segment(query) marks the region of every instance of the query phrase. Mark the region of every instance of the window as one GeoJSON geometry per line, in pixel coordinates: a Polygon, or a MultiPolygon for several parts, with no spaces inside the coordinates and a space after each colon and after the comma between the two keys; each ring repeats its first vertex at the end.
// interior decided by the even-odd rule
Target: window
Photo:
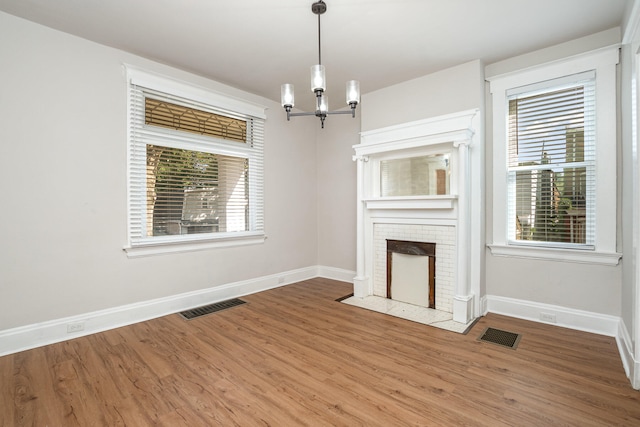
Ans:
{"type": "Polygon", "coordinates": [[[129,246],[128,252],[141,254],[139,249],[159,246],[172,247],[171,251],[211,245],[248,243],[263,239],[263,112],[251,105],[245,106],[237,101],[193,87],[128,68],[129,80],[129,246]]]}
{"type": "Polygon", "coordinates": [[[616,253],[617,180],[616,81],[617,48],[598,51],[489,78],[493,109],[493,220],[493,242],[489,245],[493,255],[610,264],[616,264],[621,256],[616,253]]]}
{"type": "Polygon", "coordinates": [[[514,243],[534,242],[548,246],[593,248],[594,243],[595,217],[595,74],[591,72],[548,82],[540,89],[526,87],[507,91],[508,103],[508,195],[509,242],[514,243]]]}

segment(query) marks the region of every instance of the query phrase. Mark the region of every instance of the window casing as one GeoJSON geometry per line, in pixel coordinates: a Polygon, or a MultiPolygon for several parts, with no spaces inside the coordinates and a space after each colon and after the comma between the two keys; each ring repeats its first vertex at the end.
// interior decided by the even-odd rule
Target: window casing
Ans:
{"type": "Polygon", "coordinates": [[[616,125],[616,65],[618,61],[618,48],[612,48],[489,78],[493,109],[493,241],[489,246],[494,255],[593,263],[616,264],[621,256],[616,251],[617,160],[616,125]],[[527,102],[542,102],[541,111],[529,106],[527,102]],[[535,116],[528,124],[526,115],[517,117],[517,111],[535,116]],[[584,112],[582,124],[575,121],[584,112]],[[550,114],[543,113],[544,108],[550,109],[550,114]],[[523,227],[527,214],[529,223],[523,227]],[[537,206],[535,200],[541,196],[537,206]]]}
{"type": "Polygon", "coordinates": [[[130,256],[204,248],[212,246],[254,243],[264,240],[263,207],[263,135],[264,123],[263,110],[189,85],[128,68],[129,87],[128,132],[128,231],[129,245],[126,249],[130,256]]]}

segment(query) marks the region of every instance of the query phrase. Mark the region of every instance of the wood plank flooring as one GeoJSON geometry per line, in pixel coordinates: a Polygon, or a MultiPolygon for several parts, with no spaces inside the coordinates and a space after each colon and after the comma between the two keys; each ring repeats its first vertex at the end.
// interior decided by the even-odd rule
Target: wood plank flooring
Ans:
{"type": "Polygon", "coordinates": [[[241,298],[248,303],[187,322],[177,314],[0,358],[0,426],[386,426],[423,425],[446,426],[588,426],[640,426],[640,392],[633,390],[626,378],[614,339],[491,314],[481,319],[466,336],[334,302],[352,291],[350,284],[319,278],[241,298]],[[476,341],[486,326],[523,334],[516,350],[476,341]]]}

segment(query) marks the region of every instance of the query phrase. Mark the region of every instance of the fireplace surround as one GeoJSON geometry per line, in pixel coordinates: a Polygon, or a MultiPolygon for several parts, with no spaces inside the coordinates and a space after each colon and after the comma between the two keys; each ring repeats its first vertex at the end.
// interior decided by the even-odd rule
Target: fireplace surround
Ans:
{"type": "MultiPolygon", "coordinates": [[[[434,304],[436,309],[452,313],[453,309],[454,284],[455,280],[455,260],[456,242],[455,227],[449,225],[417,224],[404,224],[379,222],[374,225],[373,238],[373,250],[372,259],[374,272],[371,293],[366,294],[388,298],[387,287],[388,276],[387,269],[387,240],[393,240],[430,243],[435,244],[435,287],[434,304]]],[[[385,221],[383,217],[376,220],[385,221]]]]}
{"type": "Polygon", "coordinates": [[[482,176],[475,165],[481,165],[480,119],[478,110],[470,110],[444,116],[363,132],[360,144],[354,146],[357,171],[357,275],[354,279],[354,297],[361,298],[373,295],[387,298],[387,239],[434,244],[434,305],[436,309],[452,313],[454,322],[469,323],[479,314],[480,270],[482,250],[481,194],[473,193],[482,188],[482,176]],[[397,173],[396,177],[388,178],[387,173],[397,173]]]}

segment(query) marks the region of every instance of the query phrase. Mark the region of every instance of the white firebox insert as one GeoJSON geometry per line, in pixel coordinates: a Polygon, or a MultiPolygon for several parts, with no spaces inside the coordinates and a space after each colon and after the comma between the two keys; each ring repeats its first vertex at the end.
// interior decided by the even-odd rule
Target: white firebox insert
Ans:
{"type": "MultiPolygon", "coordinates": [[[[354,146],[357,169],[358,200],[357,219],[357,275],[354,279],[354,296],[360,298],[372,295],[387,297],[387,240],[400,240],[436,244],[435,265],[435,309],[452,313],[454,322],[469,323],[479,311],[477,297],[479,290],[470,274],[482,247],[472,247],[473,242],[479,241],[480,227],[471,219],[472,215],[482,216],[477,211],[478,207],[470,205],[472,181],[480,171],[471,171],[472,156],[481,154],[481,150],[475,150],[480,123],[478,110],[473,110],[361,133],[361,143],[354,146]]],[[[402,293],[410,295],[419,294],[421,290],[402,289],[402,293]]]]}

